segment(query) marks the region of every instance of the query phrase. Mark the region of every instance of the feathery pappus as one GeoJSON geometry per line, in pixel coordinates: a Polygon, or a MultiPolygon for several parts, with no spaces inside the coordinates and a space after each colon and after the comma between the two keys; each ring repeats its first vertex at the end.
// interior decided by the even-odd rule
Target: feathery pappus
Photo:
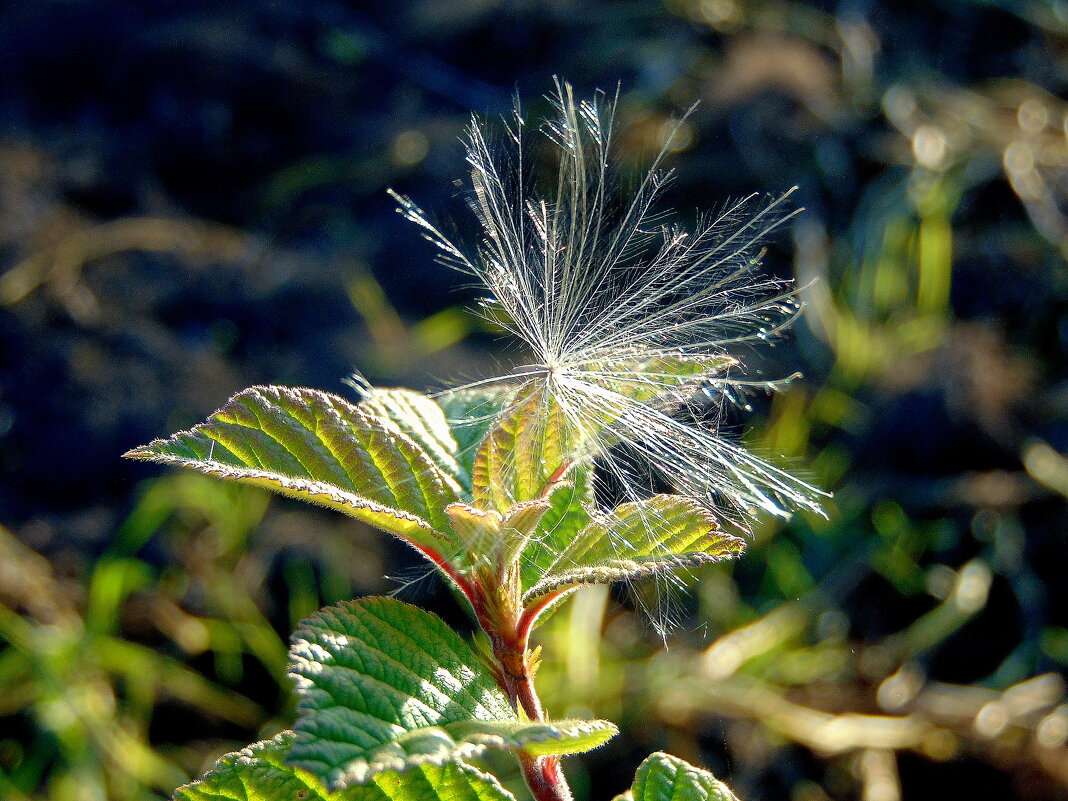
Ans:
{"type": "Polygon", "coordinates": [[[657,204],[673,173],[663,167],[670,139],[624,204],[619,202],[610,151],[617,100],[600,93],[578,102],[570,85],[557,79],[553,115],[541,127],[560,159],[548,193],[537,192],[525,161],[527,126],[517,101],[515,114],[503,124],[507,142],[497,148],[489,125],[475,116],[467,130],[465,143],[471,183],[468,202],[482,228],[478,243],[470,250],[453,242],[408,198],[394,194],[403,213],[439,248],[442,261],[478,279],[489,291],[487,313],[528,346],[534,356],[529,364],[500,379],[535,392],[557,415],[536,425],[564,425],[575,463],[595,458],[626,486],[633,483],[634,456],[676,491],[694,498],[741,527],[761,512],[783,517],[800,508],[821,514],[822,491],[747,451],[718,432],[717,419],[698,410],[736,400],[753,387],[774,389],[778,382],[748,378],[737,354],[739,345],[772,339],[797,316],[799,305],[789,283],[757,273],[762,241],[795,213],[787,210],[789,192],[774,198],[747,197],[699,219],[691,231],[669,222],[657,204]]]}

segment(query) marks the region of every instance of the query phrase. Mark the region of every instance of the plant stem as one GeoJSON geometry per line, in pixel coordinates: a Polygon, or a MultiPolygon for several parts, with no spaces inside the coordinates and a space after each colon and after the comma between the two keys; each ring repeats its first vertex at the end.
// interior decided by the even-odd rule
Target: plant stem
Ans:
{"type": "Polygon", "coordinates": [[[517,625],[517,631],[525,640],[529,635],[538,617],[543,612],[556,600],[570,591],[566,589],[551,593],[539,600],[533,605],[525,609],[522,614],[517,625]]]}
{"type": "MultiPolygon", "coordinates": [[[[486,614],[487,606],[480,600],[474,604],[479,622],[489,637],[496,662],[495,671],[498,681],[514,707],[532,721],[545,721],[545,714],[535,688],[531,671],[528,643],[533,619],[523,616],[503,624],[486,614]]],[[[537,801],[572,801],[573,797],[557,756],[533,757],[521,751],[517,755],[525,781],[537,801]]]]}
{"type": "Polygon", "coordinates": [[[476,601],[476,589],[451,562],[439,553],[423,545],[412,543],[415,547],[436,565],[443,573],[451,579],[472,605],[478,618],[482,622],[476,601]]]}
{"type": "Polygon", "coordinates": [[[521,752],[519,759],[525,781],[537,801],[573,801],[573,796],[560,768],[558,757],[542,757],[534,758],[521,752]]]}
{"type": "MultiPolygon", "coordinates": [[[[572,801],[572,794],[560,766],[559,757],[550,756],[534,758],[520,751],[519,760],[525,780],[537,801],[572,801]]],[[[545,716],[528,668],[516,683],[514,700],[532,720],[543,721],[545,716]]],[[[524,652],[524,664],[527,656],[524,652]]]]}
{"type": "MultiPolygon", "coordinates": [[[[572,794],[560,766],[559,758],[555,756],[532,757],[521,751],[518,755],[524,779],[537,801],[572,801],[572,794]]],[[[523,670],[521,675],[505,674],[506,688],[513,702],[532,720],[543,721],[545,716],[528,667],[526,643],[524,638],[522,657],[523,670]]]]}

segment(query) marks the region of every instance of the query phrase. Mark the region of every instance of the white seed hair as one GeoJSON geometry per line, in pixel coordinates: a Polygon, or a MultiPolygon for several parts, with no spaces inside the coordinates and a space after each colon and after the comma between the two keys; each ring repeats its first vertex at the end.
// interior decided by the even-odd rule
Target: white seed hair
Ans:
{"type": "Polygon", "coordinates": [[[774,389],[782,382],[748,379],[736,352],[739,345],[772,339],[797,316],[799,306],[789,282],[757,274],[761,242],[795,213],[785,210],[789,191],[772,199],[751,195],[699,220],[692,231],[668,222],[656,205],[673,172],[662,167],[670,138],[639,182],[628,204],[618,204],[610,153],[617,100],[601,92],[577,103],[571,85],[557,79],[553,115],[541,128],[560,156],[554,191],[545,197],[533,189],[524,163],[527,125],[517,101],[514,115],[503,123],[509,141],[504,149],[491,145],[490,126],[478,117],[471,119],[465,141],[471,181],[469,203],[482,228],[478,243],[470,250],[453,243],[411,199],[394,194],[402,212],[440,249],[442,261],[480,280],[489,291],[487,312],[530,348],[535,358],[501,381],[540,383],[545,398],[556,402],[577,446],[576,460],[596,458],[628,487],[634,478],[619,448],[624,445],[681,494],[692,496],[744,529],[760,512],[786,518],[797,508],[820,513],[823,492],[735,444],[719,432],[717,415],[707,415],[707,408],[742,397],[750,387],[774,389]],[[693,370],[682,381],[669,367],[682,361],[693,370]]]}

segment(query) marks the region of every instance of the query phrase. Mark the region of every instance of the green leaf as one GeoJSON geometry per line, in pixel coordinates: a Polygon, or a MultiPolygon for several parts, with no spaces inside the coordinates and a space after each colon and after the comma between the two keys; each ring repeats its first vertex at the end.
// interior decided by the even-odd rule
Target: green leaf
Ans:
{"type": "Polygon", "coordinates": [[[733,792],[710,772],[700,769],[678,758],[658,751],[648,757],[637,769],[631,791],[633,801],[738,801],[733,792]]]}
{"type": "Polygon", "coordinates": [[[528,604],[551,593],[581,584],[616,582],[736,557],[744,550],[744,540],[721,531],[715,519],[709,511],[691,499],[675,495],[656,495],[640,502],[623,504],[610,513],[594,520],[565,548],[558,552],[541,577],[524,594],[523,603],[528,604]]]}
{"type": "Polygon", "coordinates": [[[445,474],[469,491],[469,481],[470,471],[465,471],[458,457],[458,445],[443,407],[426,395],[401,388],[381,389],[375,387],[359,405],[360,409],[377,417],[389,419],[406,434],[419,444],[445,474]]]}
{"type": "Polygon", "coordinates": [[[471,647],[436,616],[391,598],[367,598],[323,609],[303,622],[293,637],[290,674],[297,680],[298,703],[297,738],[290,754],[290,763],[315,774],[332,789],[363,783],[384,771],[402,771],[413,765],[442,764],[451,759],[476,756],[488,747],[523,750],[533,755],[577,753],[599,745],[615,734],[615,726],[603,721],[567,721],[540,723],[519,719],[506,698],[471,647]]]}
{"type": "Polygon", "coordinates": [[[455,390],[435,397],[446,418],[453,437],[457,444],[457,457],[466,479],[465,488],[470,491],[475,459],[479,444],[483,441],[486,435],[495,425],[499,416],[512,403],[518,388],[511,384],[493,384],[489,386],[455,390]]]}
{"type": "Polygon", "coordinates": [[[689,394],[727,368],[737,364],[737,360],[726,356],[711,356],[703,354],[679,354],[650,356],[639,353],[614,358],[609,365],[599,365],[593,364],[586,366],[590,381],[633,401],[645,402],[667,395],[689,394]]]}
{"type": "Polygon", "coordinates": [[[460,499],[462,488],[455,477],[441,463],[447,460],[448,443],[440,424],[427,404],[415,399],[415,394],[400,390],[381,391],[380,400],[358,407],[335,395],[304,388],[253,387],[238,394],[204,423],[128,452],[127,457],[183,466],[225,479],[263,486],[280,493],[333,508],[413,542],[442,551],[442,541],[451,544],[445,506],[460,499]],[[403,397],[405,403],[384,414],[383,407],[403,397]]]}
{"type": "Polygon", "coordinates": [[[537,723],[526,720],[505,724],[497,722],[493,731],[487,731],[485,736],[501,737],[504,742],[487,744],[513,751],[521,750],[532,756],[570,755],[587,752],[605,743],[618,733],[618,727],[606,720],[558,719],[549,722],[537,723]]]}
{"type": "Polygon", "coordinates": [[[575,433],[556,400],[542,382],[530,382],[520,389],[511,408],[504,412],[480,444],[474,461],[472,494],[477,507],[503,512],[515,504],[536,499],[546,491],[556,473],[574,458],[576,442],[575,433]]]}
{"type": "Polygon", "coordinates": [[[464,504],[453,504],[446,508],[454,532],[464,547],[460,558],[470,565],[481,563],[492,565],[503,551],[503,561],[510,562],[522,552],[539,523],[551,509],[552,505],[549,497],[515,504],[504,513],[483,510],[464,504]]]}
{"type": "Polygon", "coordinates": [[[419,766],[401,776],[389,773],[380,774],[366,785],[356,786],[334,793],[329,791],[309,772],[285,764],[285,759],[294,739],[293,732],[284,732],[271,739],[253,744],[240,751],[224,755],[202,779],[180,788],[175,792],[175,801],[499,801],[514,801],[514,797],[499,785],[495,778],[463,763],[451,762],[440,766],[428,765],[419,766]]]}
{"type": "Polygon", "coordinates": [[[566,481],[562,481],[553,486],[547,496],[550,506],[532,535],[521,560],[521,578],[523,587],[530,587],[547,574],[556,562],[559,556],[589,524],[591,518],[588,509],[593,506],[593,493],[589,479],[591,470],[583,464],[571,469],[566,481]]]}
{"type": "Polygon", "coordinates": [[[445,508],[450,518],[451,526],[458,540],[463,546],[460,555],[470,561],[474,559],[491,559],[500,540],[500,532],[502,517],[499,512],[482,510],[466,504],[453,504],[445,508]]]}

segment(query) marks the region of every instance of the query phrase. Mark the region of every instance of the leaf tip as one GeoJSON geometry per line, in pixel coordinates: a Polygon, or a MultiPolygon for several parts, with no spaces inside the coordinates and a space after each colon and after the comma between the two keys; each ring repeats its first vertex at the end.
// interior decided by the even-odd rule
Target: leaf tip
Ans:
{"type": "Polygon", "coordinates": [[[123,453],[120,457],[126,459],[149,460],[153,459],[156,455],[155,451],[148,445],[143,445],[131,449],[123,453]]]}

